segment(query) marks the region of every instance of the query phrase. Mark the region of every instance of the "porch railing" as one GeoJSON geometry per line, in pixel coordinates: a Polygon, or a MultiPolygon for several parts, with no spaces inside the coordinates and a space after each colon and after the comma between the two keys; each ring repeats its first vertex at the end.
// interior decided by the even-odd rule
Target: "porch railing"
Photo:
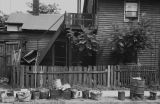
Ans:
{"type": "Polygon", "coordinates": [[[88,66],[90,67],[74,66],[67,67],[61,66],[39,66],[36,71],[35,68],[35,66],[26,66],[20,65],[22,66],[14,66],[13,69],[13,86],[16,87],[41,87],[39,86],[48,87],[52,83],[54,79],[61,79],[62,83],[68,83],[72,85],[84,85],[90,87],[104,86],[107,87],[119,87],[117,86],[125,87],[129,87],[130,83],[130,78],[139,76],[143,78],[145,81],[147,86],[149,86],[149,85],[157,82],[158,80],[156,76],[157,76],[157,71],[155,67],[151,66],[101,66],[88,66]]]}
{"type": "Polygon", "coordinates": [[[72,13],[65,13],[65,20],[66,28],[70,28],[77,29],[83,27],[94,28],[95,29],[97,25],[96,19],[97,21],[96,17],[97,18],[95,14],[86,14],[72,13]]]}

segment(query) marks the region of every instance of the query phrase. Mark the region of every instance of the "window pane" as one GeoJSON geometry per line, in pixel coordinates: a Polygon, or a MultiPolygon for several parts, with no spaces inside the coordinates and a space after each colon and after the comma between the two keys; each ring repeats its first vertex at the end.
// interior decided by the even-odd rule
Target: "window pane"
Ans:
{"type": "Polygon", "coordinates": [[[126,12],[126,17],[137,17],[137,12],[126,12]]]}
{"type": "Polygon", "coordinates": [[[126,11],[137,11],[138,9],[138,4],[136,3],[126,3],[126,11]]]}

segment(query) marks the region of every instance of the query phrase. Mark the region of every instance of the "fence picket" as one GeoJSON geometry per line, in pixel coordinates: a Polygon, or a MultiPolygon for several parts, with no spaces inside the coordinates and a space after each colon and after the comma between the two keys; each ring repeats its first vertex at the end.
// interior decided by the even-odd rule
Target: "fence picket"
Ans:
{"type": "MultiPolygon", "coordinates": [[[[93,80],[94,86],[95,88],[97,84],[97,77],[95,73],[94,73],[93,77],[94,76],[93,80]]],[[[93,70],[96,71],[96,66],[95,67],[94,65],[93,70]]]]}
{"type": "MultiPolygon", "coordinates": [[[[84,85],[90,87],[96,87],[97,85],[108,86],[106,87],[117,86],[129,86],[130,82],[130,78],[138,76],[138,73],[140,73],[140,76],[144,79],[145,79],[147,85],[151,84],[151,82],[157,82],[156,79],[157,70],[149,67],[149,66],[130,66],[125,65],[121,66],[111,66],[110,64],[106,70],[106,67],[101,65],[97,66],[91,66],[87,67],[77,66],[71,66],[67,67],[61,66],[54,66],[50,67],[46,66],[41,66],[37,67],[36,80],[36,87],[46,87],[50,85],[51,86],[53,80],[56,79],[61,79],[62,83],[69,83],[72,85],[77,84],[84,85]]],[[[13,66],[13,79],[13,86],[28,87],[26,88],[33,87],[34,87],[35,83],[35,79],[34,81],[35,75],[34,66],[13,66]]]]}
{"type": "Polygon", "coordinates": [[[110,87],[110,74],[111,68],[109,64],[108,69],[108,76],[107,74],[108,78],[108,80],[107,83],[108,81],[107,86],[110,87]]]}
{"type": "MultiPolygon", "coordinates": [[[[80,84],[81,86],[82,82],[82,73],[79,74],[79,79],[78,84],[80,84]]],[[[82,67],[78,66],[78,71],[82,72],[82,67]]]]}

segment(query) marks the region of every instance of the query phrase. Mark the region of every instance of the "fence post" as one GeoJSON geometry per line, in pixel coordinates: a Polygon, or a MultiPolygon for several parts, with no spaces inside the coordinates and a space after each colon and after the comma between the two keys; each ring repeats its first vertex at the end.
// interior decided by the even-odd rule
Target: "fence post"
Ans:
{"type": "Polygon", "coordinates": [[[110,73],[111,69],[109,68],[111,68],[109,64],[108,66],[108,78],[106,79],[108,79],[107,83],[107,87],[110,87],[110,73]]]}

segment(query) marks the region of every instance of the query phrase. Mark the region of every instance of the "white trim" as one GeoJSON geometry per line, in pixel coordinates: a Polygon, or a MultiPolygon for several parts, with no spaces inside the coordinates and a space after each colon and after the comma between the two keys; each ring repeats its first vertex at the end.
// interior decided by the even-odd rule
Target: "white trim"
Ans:
{"type": "MultiPolygon", "coordinates": [[[[137,18],[137,22],[139,22],[140,16],[140,0],[137,0],[138,5],[138,9],[137,13],[138,11],[137,18]]],[[[123,13],[124,17],[124,22],[129,22],[131,21],[127,21],[125,14],[126,14],[126,4],[127,0],[124,0],[124,15],[123,13]]]]}

